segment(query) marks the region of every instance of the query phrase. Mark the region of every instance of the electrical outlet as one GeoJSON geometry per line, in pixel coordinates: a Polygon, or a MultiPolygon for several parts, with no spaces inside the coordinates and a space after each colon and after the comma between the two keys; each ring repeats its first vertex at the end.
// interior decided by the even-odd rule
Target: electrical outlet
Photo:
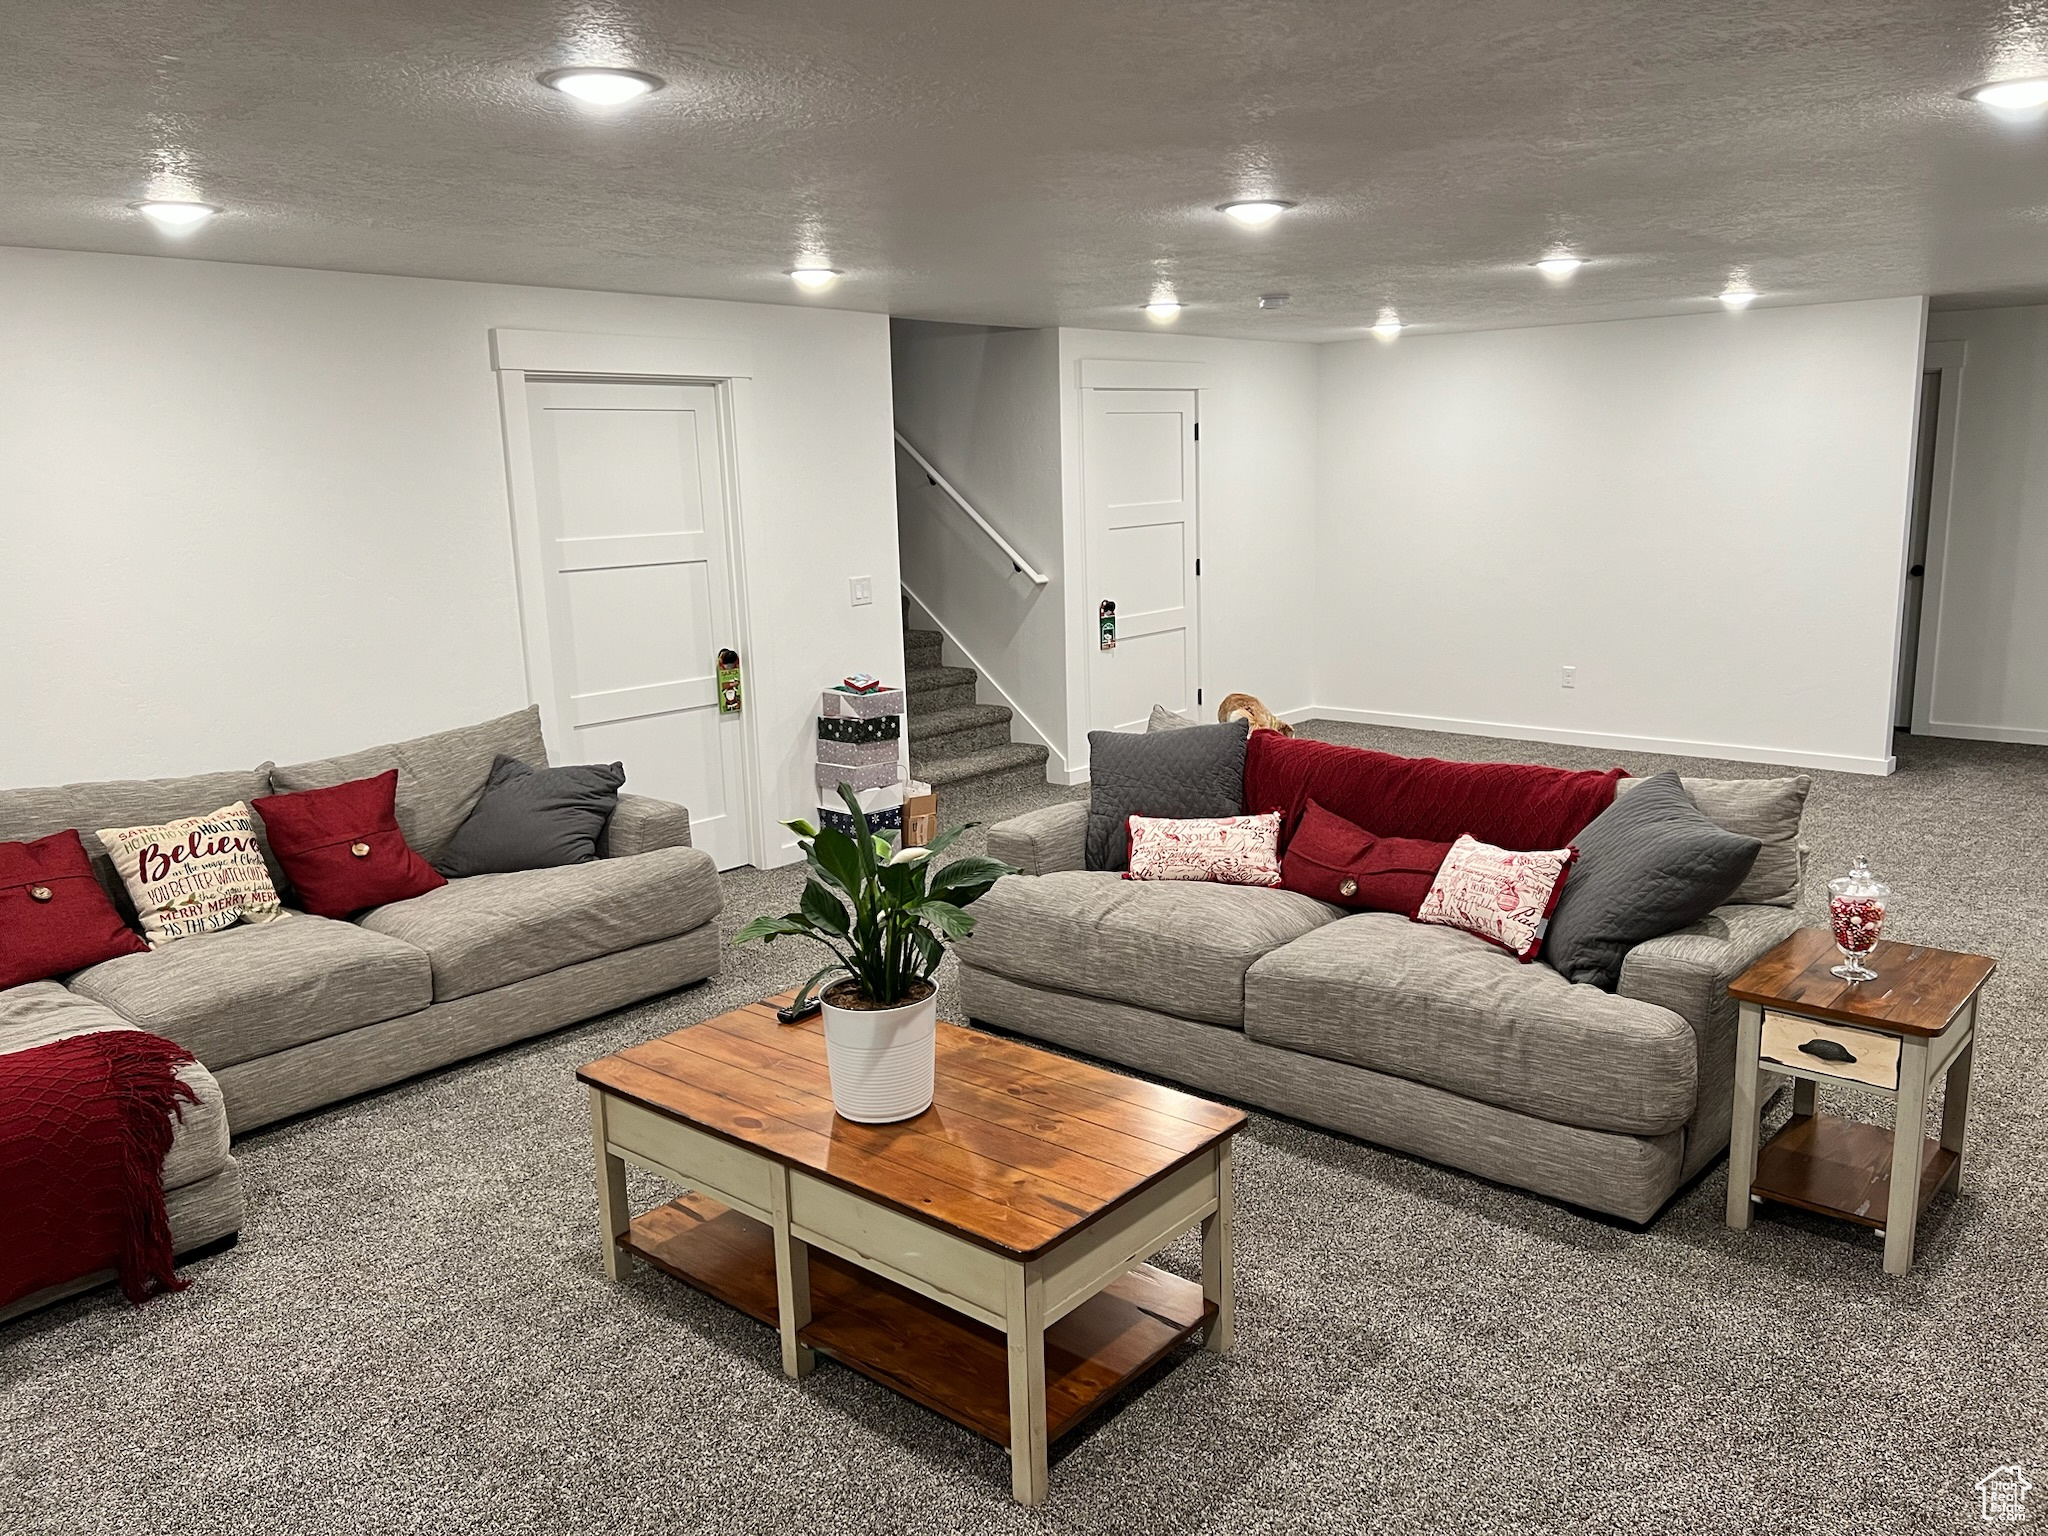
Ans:
{"type": "Polygon", "coordinates": [[[872,578],[868,576],[850,578],[850,593],[852,606],[870,605],[873,601],[872,578]]]}
{"type": "Polygon", "coordinates": [[[1567,665],[1562,667],[1561,680],[1561,686],[1566,689],[1576,689],[1576,666],[1567,665]]]}

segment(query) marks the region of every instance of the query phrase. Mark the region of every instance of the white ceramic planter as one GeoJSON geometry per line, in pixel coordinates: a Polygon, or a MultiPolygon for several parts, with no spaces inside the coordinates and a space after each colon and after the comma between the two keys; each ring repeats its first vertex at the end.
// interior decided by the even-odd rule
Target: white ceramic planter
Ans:
{"type": "Polygon", "coordinates": [[[930,1106],[934,1094],[936,990],[922,1000],[886,1010],[850,1010],[822,1001],[831,1091],[836,1111],[843,1118],[862,1123],[887,1123],[913,1118],[930,1106]]]}

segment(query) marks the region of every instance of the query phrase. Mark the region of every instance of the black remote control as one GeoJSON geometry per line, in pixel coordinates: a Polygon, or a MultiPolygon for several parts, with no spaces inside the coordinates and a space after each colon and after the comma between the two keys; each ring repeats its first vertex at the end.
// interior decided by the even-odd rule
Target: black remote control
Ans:
{"type": "Polygon", "coordinates": [[[787,1025],[799,1023],[819,1013],[823,1004],[814,996],[801,1004],[793,1003],[777,1010],[778,1022],[787,1025]]]}

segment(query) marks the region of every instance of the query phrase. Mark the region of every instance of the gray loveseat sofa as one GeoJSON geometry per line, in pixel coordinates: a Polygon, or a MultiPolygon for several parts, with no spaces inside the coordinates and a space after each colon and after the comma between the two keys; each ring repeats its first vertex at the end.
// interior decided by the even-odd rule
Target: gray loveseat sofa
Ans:
{"type": "Polygon", "coordinates": [[[1639,945],[1628,955],[1616,993],[1569,982],[1542,962],[1525,964],[1473,935],[1380,912],[1353,913],[1286,890],[1140,881],[1084,870],[1087,801],[1064,802],[994,826],[988,851],[1025,873],[1002,879],[976,907],[976,931],[959,946],[963,998],[970,1018],[1594,1210],[1644,1223],[1729,1144],[1736,1012],[1725,984],[1791,933],[1802,859],[1796,836],[1805,781],[1683,781],[1695,804],[1728,829],[1766,838],[1764,855],[1736,899],[1692,927],[1639,945]]]}
{"type": "MultiPolygon", "coordinates": [[[[175,1245],[182,1253],[238,1230],[244,1206],[228,1137],[716,974],[721,887],[712,858],[692,846],[684,807],[625,793],[593,863],[456,880],[430,893],[340,921],[294,912],[282,921],[189,937],[150,953],[120,957],[64,978],[0,991],[0,1053],[98,1029],[140,1028],[184,1044],[199,1060],[183,1074],[200,1096],[179,1122],[163,1174],[175,1245]]],[[[431,861],[475,805],[499,752],[541,767],[547,759],[535,708],[487,722],[321,761],[156,780],[0,791],[0,840],[26,840],[78,828],[104,884],[131,922],[134,912],[93,830],[205,814],[233,801],[336,784],[398,768],[396,816],[410,844],[431,861]]],[[[46,1292],[16,1304],[11,1313],[55,1299],[46,1292]]],[[[272,875],[290,903],[289,887],[273,862],[272,875]]]]}

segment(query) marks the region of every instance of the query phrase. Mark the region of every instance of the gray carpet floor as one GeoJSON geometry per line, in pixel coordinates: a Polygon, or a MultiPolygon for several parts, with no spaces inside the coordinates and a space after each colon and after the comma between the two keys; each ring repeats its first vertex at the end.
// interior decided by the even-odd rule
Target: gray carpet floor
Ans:
{"type": "MultiPolygon", "coordinates": [[[[717,980],[240,1140],[252,1204],[240,1247],[191,1266],[192,1288],[133,1311],[103,1291],[0,1331],[0,1530],[15,1536],[163,1533],[1000,1532],[1916,1532],[1981,1530],[1972,1483],[2013,1460],[2048,1485],[2048,1192],[2041,1149],[2048,1126],[2048,929],[2041,871],[2048,750],[1903,739],[1895,777],[1814,776],[1808,917],[1823,879],[1865,852],[1897,889],[1896,934],[2002,957],[1984,1009],[1967,1188],[1929,1213],[1914,1274],[1887,1280],[1869,1234],[1775,1212],[1741,1235],[1722,1226],[1723,1163],[1642,1232],[1261,1113],[1239,1141],[1238,1350],[1228,1359],[1191,1353],[1055,1462],[1049,1505],[1027,1512],[1009,1502],[1006,1459],[993,1447],[829,1362],[802,1385],[783,1379],[770,1331],[650,1271],[616,1288],[600,1272],[580,1062],[781,987],[810,968],[795,944],[735,951],[717,980]]],[[[1316,722],[1305,733],[1412,753],[1655,769],[1670,759],[1316,722]]],[[[741,871],[727,878],[727,925],[793,899],[793,873],[741,871]]],[[[947,819],[994,817],[1073,792],[1033,786],[947,801],[947,819]]],[[[1768,768],[1679,761],[1687,772],[1756,777],[1768,768]]],[[[652,1205],[663,1191],[635,1175],[635,1202],[652,1205]]]]}

